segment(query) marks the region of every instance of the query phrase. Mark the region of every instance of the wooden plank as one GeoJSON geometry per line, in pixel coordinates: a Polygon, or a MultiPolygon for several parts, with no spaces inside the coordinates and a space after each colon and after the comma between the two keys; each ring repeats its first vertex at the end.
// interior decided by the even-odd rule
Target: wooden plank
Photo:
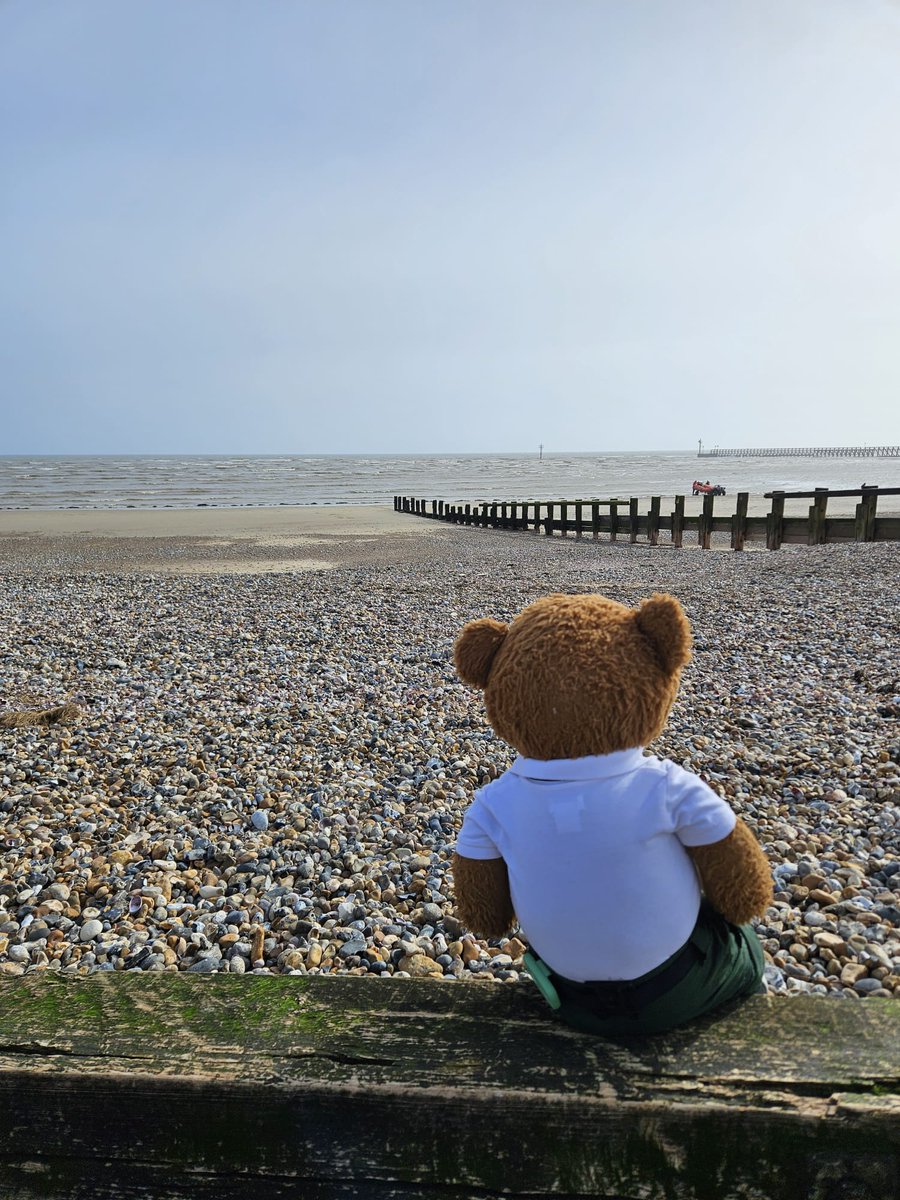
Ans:
{"type": "Polygon", "coordinates": [[[637,541],[639,520],[638,509],[638,498],[632,497],[629,501],[629,525],[630,541],[633,545],[637,541]]]}
{"type": "Polygon", "coordinates": [[[545,519],[544,530],[545,536],[549,537],[552,536],[553,528],[553,521],[554,505],[551,501],[546,504],[547,514],[545,519]]]}
{"type": "Polygon", "coordinates": [[[685,496],[679,495],[674,497],[674,509],[671,519],[672,523],[671,527],[672,531],[671,535],[673,544],[677,547],[681,548],[683,544],[685,496]]]}
{"type": "MultiPolygon", "coordinates": [[[[857,489],[844,490],[838,489],[828,489],[830,497],[863,497],[873,492],[877,495],[888,496],[900,495],[900,488],[882,488],[874,486],[857,489]]],[[[814,499],[818,491],[823,489],[816,489],[815,491],[779,492],[764,493],[764,498],[772,498],[777,495],[783,495],[787,498],[796,499],[814,499]]]]}
{"type": "Polygon", "coordinates": [[[888,518],[890,517],[881,517],[874,520],[873,535],[873,541],[900,541],[900,517],[888,518]]]}
{"type": "Polygon", "coordinates": [[[44,974],[0,980],[0,1194],[30,1200],[39,1196],[213,1196],[221,1200],[263,1195],[341,1198],[451,1196],[673,1197],[677,1200],[795,1200],[843,1196],[898,1200],[900,1165],[900,1065],[897,1042],[900,1001],[871,999],[853,1005],[822,997],[758,997],[684,1029],[639,1042],[610,1042],[577,1033],[557,1022],[530,985],[444,984],[419,980],[274,976],[191,978],[184,975],[99,974],[67,978],[44,974]]]}
{"type": "Polygon", "coordinates": [[[599,503],[596,499],[591,502],[591,534],[594,541],[598,541],[600,530],[600,508],[599,503]]]}
{"type": "Polygon", "coordinates": [[[610,503],[610,538],[611,542],[617,541],[617,536],[619,529],[618,502],[613,499],[610,503]]]}
{"type": "Polygon", "coordinates": [[[657,496],[651,498],[651,504],[647,519],[647,526],[649,543],[654,546],[658,544],[660,521],[660,512],[661,498],[657,496]]]}
{"type": "Polygon", "coordinates": [[[567,525],[568,517],[568,504],[564,501],[560,503],[560,521],[561,537],[568,537],[568,529],[567,525]]]}
{"type": "Polygon", "coordinates": [[[576,501],[574,507],[575,536],[577,540],[581,540],[583,535],[582,527],[583,513],[583,501],[576,501]]]}
{"type": "Polygon", "coordinates": [[[828,489],[816,489],[815,499],[809,510],[807,545],[817,545],[823,543],[825,536],[825,524],[828,496],[828,489]]]}
{"type": "Polygon", "coordinates": [[[785,492],[773,492],[771,496],[772,503],[768,518],[766,543],[769,550],[777,550],[782,544],[784,528],[784,514],[785,492]]]}
{"type": "Polygon", "coordinates": [[[703,495],[702,511],[698,531],[698,543],[704,551],[710,549],[711,545],[712,524],[714,517],[714,507],[715,497],[712,493],[703,495]]]}
{"type": "Polygon", "coordinates": [[[731,547],[736,551],[743,551],[747,534],[747,515],[749,499],[749,492],[739,492],[736,499],[736,509],[732,520],[731,547]]]}

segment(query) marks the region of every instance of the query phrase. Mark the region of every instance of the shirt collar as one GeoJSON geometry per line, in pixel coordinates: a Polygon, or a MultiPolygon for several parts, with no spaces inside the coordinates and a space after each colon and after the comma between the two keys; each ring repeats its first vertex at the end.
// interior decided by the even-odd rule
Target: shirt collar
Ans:
{"type": "Polygon", "coordinates": [[[628,773],[638,768],[643,760],[643,747],[637,747],[605,755],[580,757],[572,759],[539,760],[518,756],[509,769],[518,776],[532,779],[564,781],[586,780],[610,777],[628,773]]]}

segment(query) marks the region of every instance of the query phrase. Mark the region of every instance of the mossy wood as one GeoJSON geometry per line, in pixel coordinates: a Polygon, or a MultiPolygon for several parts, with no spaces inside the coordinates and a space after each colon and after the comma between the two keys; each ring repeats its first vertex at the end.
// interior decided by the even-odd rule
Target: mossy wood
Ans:
{"type": "Polygon", "coordinates": [[[609,1042],[573,1032],[555,1020],[530,985],[452,984],[396,979],[95,974],[67,979],[43,974],[0,982],[0,1196],[28,1200],[39,1197],[270,1198],[468,1198],[504,1195],[692,1200],[898,1200],[900,1159],[900,1002],[757,997],[713,1019],[641,1043],[609,1042]]]}

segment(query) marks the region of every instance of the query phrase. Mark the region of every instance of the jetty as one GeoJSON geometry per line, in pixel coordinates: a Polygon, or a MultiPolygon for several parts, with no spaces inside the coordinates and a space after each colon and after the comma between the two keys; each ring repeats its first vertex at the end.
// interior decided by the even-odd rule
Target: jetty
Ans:
{"type": "Polygon", "coordinates": [[[900,445],[841,447],[788,447],[766,448],[721,448],[717,446],[710,450],[703,450],[703,444],[701,440],[698,444],[698,458],[742,458],[765,457],[816,458],[845,459],[887,459],[900,458],[900,445]]]}
{"type": "Polygon", "coordinates": [[[394,511],[456,524],[531,532],[551,536],[599,539],[604,534],[611,543],[626,537],[632,544],[642,538],[651,545],[659,545],[661,533],[669,533],[671,545],[682,547],[686,534],[695,534],[700,548],[711,549],[713,534],[729,534],[731,549],[741,552],[748,541],[763,540],[770,551],[789,543],[815,545],[838,542],[900,541],[900,516],[877,516],[878,497],[900,496],[900,488],[864,487],[856,490],[772,491],[763,495],[772,502],[768,515],[748,516],[749,492],[739,492],[734,499],[734,511],[728,515],[716,515],[716,495],[704,494],[700,514],[686,515],[684,495],[675,496],[672,512],[662,513],[662,497],[651,497],[649,511],[640,511],[640,498],[496,501],[480,504],[452,504],[441,500],[394,496],[394,511]],[[853,517],[832,517],[827,511],[829,497],[858,498],[853,517]],[[812,501],[805,513],[794,514],[786,511],[787,502],[812,501]]]}

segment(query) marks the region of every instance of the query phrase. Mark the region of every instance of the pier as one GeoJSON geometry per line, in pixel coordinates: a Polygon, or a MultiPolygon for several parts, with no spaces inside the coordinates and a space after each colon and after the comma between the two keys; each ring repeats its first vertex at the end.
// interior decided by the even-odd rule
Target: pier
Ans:
{"type": "Polygon", "coordinates": [[[789,447],[767,448],[721,448],[717,446],[710,450],[703,451],[702,440],[698,444],[698,458],[733,458],[766,457],[853,459],[871,458],[875,459],[900,458],[900,445],[841,447],[789,447]]]}
{"type": "Polygon", "coordinates": [[[717,515],[715,511],[716,495],[705,494],[700,514],[686,515],[684,495],[675,496],[671,513],[662,513],[662,497],[651,497],[649,511],[639,512],[640,498],[502,501],[480,504],[451,504],[441,500],[394,496],[394,511],[456,524],[524,531],[551,536],[599,539],[602,533],[612,542],[625,537],[633,544],[641,537],[651,545],[658,545],[661,532],[669,533],[672,545],[682,547],[685,533],[695,533],[701,549],[712,549],[712,535],[729,533],[731,548],[740,552],[748,541],[765,541],[767,550],[776,550],[788,543],[815,545],[838,542],[900,541],[900,516],[877,516],[878,497],[900,495],[900,488],[881,488],[873,486],[854,490],[817,489],[810,492],[775,491],[763,494],[771,503],[768,515],[748,516],[749,492],[736,493],[733,514],[717,515]],[[859,497],[853,517],[832,517],[827,513],[828,497],[859,497]],[[786,501],[812,501],[804,515],[785,513],[786,501]]]}

